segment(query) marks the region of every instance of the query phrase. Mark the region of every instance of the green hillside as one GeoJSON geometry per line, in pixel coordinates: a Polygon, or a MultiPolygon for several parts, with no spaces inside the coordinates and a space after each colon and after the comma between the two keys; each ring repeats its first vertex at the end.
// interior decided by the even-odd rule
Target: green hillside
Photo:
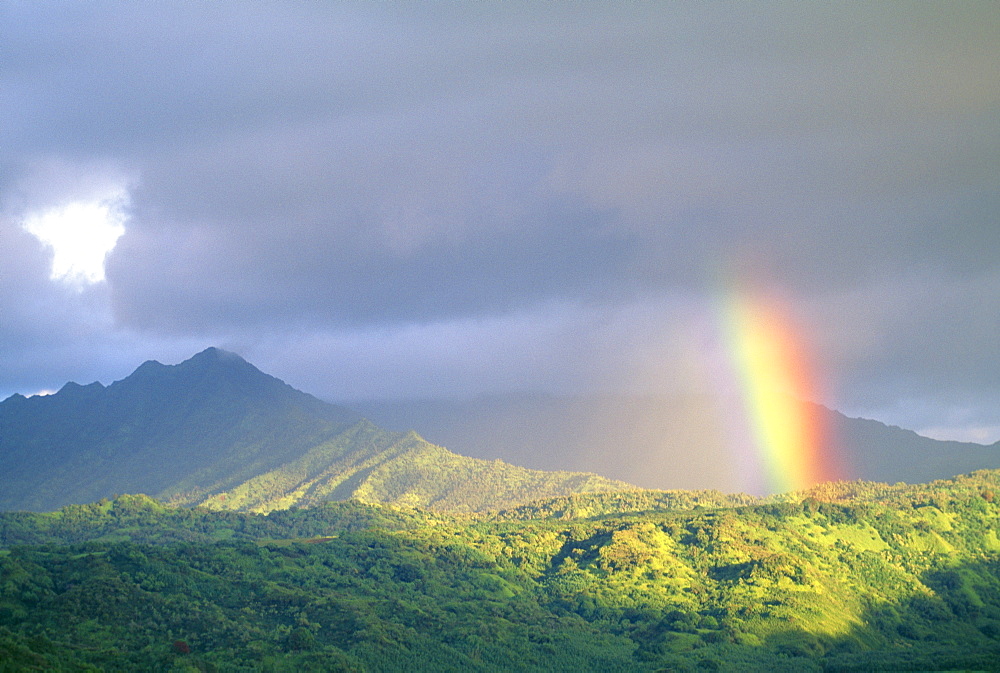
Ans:
{"type": "Polygon", "coordinates": [[[428,443],[413,433],[387,433],[349,411],[323,402],[259,371],[235,354],[211,348],[178,365],[168,366],[150,360],[130,376],[109,386],[68,384],[55,395],[26,398],[18,394],[0,403],[0,463],[5,471],[0,483],[0,509],[48,511],[67,505],[91,502],[121,493],[145,493],[174,504],[204,504],[213,508],[265,511],[347,498],[470,511],[509,506],[534,499],[580,492],[627,489],[631,486],[589,474],[525,470],[502,462],[465,458],[428,443]]]}
{"type": "Polygon", "coordinates": [[[382,430],[367,421],[361,421],[336,437],[315,447],[296,460],[253,478],[234,488],[207,498],[201,504],[209,508],[261,512],[315,505],[323,502],[350,499],[370,503],[384,503],[458,511],[478,511],[508,507],[535,499],[596,491],[609,491],[635,488],[621,482],[614,482],[592,474],[529,470],[501,462],[463,457],[426,442],[415,433],[393,433],[382,430]]]}
{"type": "Polygon", "coordinates": [[[1000,670],[1000,472],[986,471],[915,487],[858,482],[827,485],[799,494],[759,499],[708,493],[613,493],[574,495],[502,512],[458,515],[404,507],[345,502],[261,514],[166,507],[143,496],[128,496],[47,514],[0,513],[0,670],[397,671],[762,671],[1000,670]]]}

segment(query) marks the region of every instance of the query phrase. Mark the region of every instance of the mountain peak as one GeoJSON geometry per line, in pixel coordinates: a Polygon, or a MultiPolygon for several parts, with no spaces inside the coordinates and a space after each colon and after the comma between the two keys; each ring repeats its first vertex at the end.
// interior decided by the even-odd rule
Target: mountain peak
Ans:
{"type": "Polygon", "coordinates": [[[355,413],[321,401],[263,372],[234,353],[211,347],[178,364],[167,365],[149,359],[130,375],[106,388],[97,383],[84,386],[69,382],[57,393],[26,405],[16,398],[0,410],[0,454],[4,460],[5,478],[0,480],[0,508],[50,509],[72,502],[87,502],[117,492],[141,492],[170,495],[233,485],[255,473],[271,471],[314,445],[333,437],[358,419],[355,413]]]}
{"type": "Polygon", "coordinates": [[[113,395],[123,395],[139,399],[151,393],[162,402],[164,394],[175,398],[190,397],[204,399],[210,398],[225,389],[240,395],[257,397],[265,390],[285,387],[282,382],[262,372],[237,354],[212,347],[205,350],[177,364],[165,365],[156,360],[147,360],[126,378],[113,384],[109,389],[113,395]]]}
{"type": "Polygon", "coordinates": [[[235,361],[246,362],[243,358],[236,353],[212,346],[192,356],[189,360],[220,361],[235,361]]]}
{"type": "Polygon", "coordinates": [[[210,347],[175,365],[165,365],[156,360],[148,360],[135,370],[129,379],[160,378],[165,375],[170,376],[182,376],[201,375],[209,373],[218,374],[226,372],[234,372],[245,373],[252,372],[267,376],[236,353],[214,347],[210,347]]]}
{"type": "Polygon", "coordinates": [[[256,385],[285,385],[283,381],[265,373],[236,353],[214,347],[210,347],[175,366],[175,370],[181,378],[199,377],[213,377],[240,381],[244,384],[254,381],[256,385]]]}
{"type": "Polygon", "coordinates": [[[63,385],[57,394],[69,395],[84,394],[95,394],[104,390],[104,386],[99,382],[95,382],[86,385],[82,385],[72,381],[70,381],[63,385]]]}
{"type": "Polygon", "coordinates": [[[233,352],[215,347],[209,347],[177,365],[183,367],[201,366],[205,367],[221,365],[224,366],[234,366],[242,368],[249,367],[256,368],[239,355],[233,352]]]}

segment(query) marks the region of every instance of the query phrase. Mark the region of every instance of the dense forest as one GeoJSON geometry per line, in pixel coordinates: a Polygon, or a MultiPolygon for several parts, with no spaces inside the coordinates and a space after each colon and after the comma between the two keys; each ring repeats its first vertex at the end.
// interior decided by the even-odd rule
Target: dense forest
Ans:
{"type": "Polygon", "coordinates": [[[916,487],[858,482],[822,485],[808,492],[760,499],[707,492],[638,492],[576,495],[486,514],[460,514],[350,501],[261,514],[166,506],[144,496],[125,496],[47,513],[0,513],[0,670],[326,671],[559,671],[739,671],[1000,670],[1000,472],[985,471],[916,487]]]}

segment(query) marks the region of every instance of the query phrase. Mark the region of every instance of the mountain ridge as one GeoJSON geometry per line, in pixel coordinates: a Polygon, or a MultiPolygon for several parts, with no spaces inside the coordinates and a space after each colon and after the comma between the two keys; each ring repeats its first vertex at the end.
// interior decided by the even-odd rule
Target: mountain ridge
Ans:
{"type": "MultiPolygon", "coordinates": [[[[30,397],[15,394],[0,403],[0,459],[7,477],[0,481],[0,509],[46,510],[129,492],[142,492],[175,504],[261,511],[345,498],[467,510],[513,507],[527,500],[582,492],[636,489],[744,491],[737,483],[700,483],[690,478],[693,469],[720,481],[735,470],[717,428],[671,426],[662,398],[605,399],[599,403],[533,396],[506,405],[492,397],[488,404],[437,405],[438,421],[459,419],[467,431],[449,434],[420,406],[408,408],[410,422],[393,429],[392,415],[361,406],[362,413],[315,398],[262,371],[234,353],[210,347],[177,365],[166,365],[150,359],[125,378],[109,385],[66,383],[56,394],[30,397]],[[613,423],[594,429],[600,417],[612,418],[613,423]],[[443,449],[454,446],[462,455],[443,449]]],[[[935,440],[870,420],[856,419],[822,408],[855,468],[849,478],[891,483],[921,483],[979,469],[1000,468],[1000,443],[991,446],[935,440]]],[[[682,411],[691,414],[703,403],[688,401],[682,411]]]]}
{"type": "Polygon", "coordinates": [[[504,463],[488,464],[434,447],[416,434],[386,433],[348,409],[326,403],[262,372],[236,354],[211,347],[174,366],[148,360],[127,377],[110,385],[68,383],[54,395],[34,397],[13,396],[0,403],[0,458],[7,474],[0,482],[0,509],[52,510],[67,504],[90,502],[119,493],[144,493],[180,505],[206,504],[231,509],[236,501],[256,511],[321,502],[322,498],[356,498],[374,501],[402,499],[413,504],[471,509],[509,505],[535,497],[564,495],[578,489],[610,490],[635,487],[594,475],[578,476],[566,472],[545,476],[504,463]],[[350,466],[361,457],[384,464],[365,473],[350,466]],[[435,468],[433,462],[447,463],[455,474],[465,474],[466,483],[435,468]],[[405,456],[384,452],[400,451],[402,438],[409,438],[405,456]],[[520,485],[520,491],[502,487],[505,480],[520,485]],[[468,483],[476,483],[484,492],[475,495],[468,483]]]}
{"type": "MultiPolygon", "coordinates": [[[[733,493],[746,489],[734,463],[725,429],[718,421],[717,404],[708,396],[630,395],[578,395],[511,394],[452,400],[341,401],[386,428],[420,427],[422,435],[432,442],[457,449],[462,454],[487,459],[497,458],[536,469],[560,469],[590,471],[650,489],[713,489],[733,493]]],[[[852,418],[820,405],[813,405],[830,432],[822,451],[831,453],[848,465],[843,478],[885,482],[921,483],[982,469],[1000,468],[1000,441],[991,445],[938,440],[873,420],[852,418]]]]}

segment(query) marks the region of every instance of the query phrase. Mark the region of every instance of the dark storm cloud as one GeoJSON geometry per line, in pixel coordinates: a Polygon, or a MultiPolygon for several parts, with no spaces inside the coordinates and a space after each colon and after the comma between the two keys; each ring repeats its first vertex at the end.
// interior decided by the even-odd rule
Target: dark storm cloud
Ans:
{"type": "MultiPolygon", "coordinates": [[[[711,294],[720,274],[754,277],[791,295],[820,338],[820,356],[837,370],[843,395],[868,408],[887,408],[908,394],[996,397],[1000,359],[988,326],[999,313],[1000,79],[1000,14],[993,3],[706,4],[541,4],[393,5],[310,3],[6,3],[0,10],[1,190],[10,238],[19,212],[42,202],[22,187],[39,165],[100,166],[129,187],[131,220],[107,264],[108,283],[92,313],[75,307],[63,328],[43,328],[56,342],[84,322],[130,341],[129,351],[214,339],[304,381],[349,359],[358,379],[390,377],[392,393],[416,389],[389,370],[441,379],[436,389],[458,392],[470,381],[510,388],[614,378],[613,368],[639,370],[651,352],[666,359],[679,320],[674,299],[711,294]],[[558,347],[582,329],[595,333],[589,343],[558,347]],[[457,355],[461,342],[474,344],[475,354],[457,355]]],[[[47,293],[35,250],[4,278],[3,298],[25,330],[40,329],[22,308],[26,273],[47,293]]]]}

